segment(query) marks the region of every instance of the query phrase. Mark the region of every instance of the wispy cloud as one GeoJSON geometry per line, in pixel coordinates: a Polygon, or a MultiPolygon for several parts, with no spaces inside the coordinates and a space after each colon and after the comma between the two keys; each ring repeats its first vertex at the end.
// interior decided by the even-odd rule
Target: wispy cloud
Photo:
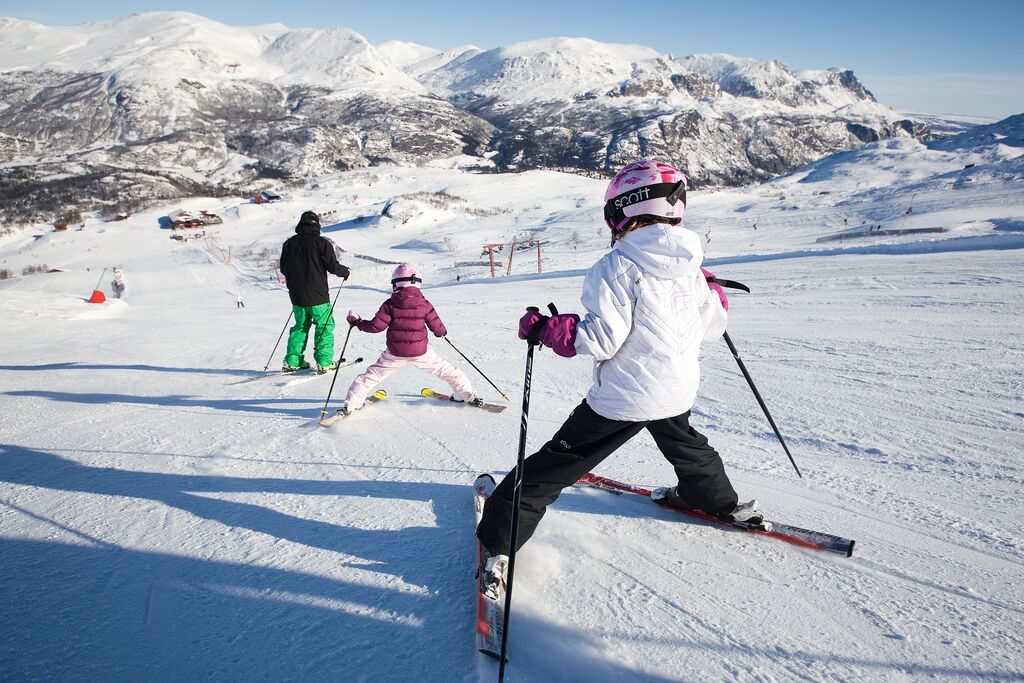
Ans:
{"type": "Polygon", "coordinates": [[[906,73],[870,74],[858,75],[862,82],[871,90],[900,91],[909,95],[926,95],[963,96],[967,95],[990,96],[1016,96],[1024,98],[1024,73],[976,73],[955,72],[951,73],[906,73]]]}
{"type": "Polygon", "coordinates": [[[881,102],[900,110],[936,113],[970,114],[1000,118],[1013,114],[1024,112],[1024,73],[1010,72],[946,72],[942,73],[866,73],[857,75],[865,85],[881,102]]]}

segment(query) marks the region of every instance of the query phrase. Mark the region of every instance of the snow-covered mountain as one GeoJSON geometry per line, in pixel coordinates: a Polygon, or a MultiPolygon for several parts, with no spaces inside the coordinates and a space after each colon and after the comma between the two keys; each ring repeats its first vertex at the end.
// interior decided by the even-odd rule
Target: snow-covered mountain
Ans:
{"type": "Polygon", "coordinates": [[[438,55],[439,51],[433,48],[410,42],[392,40],[376,45],[377,52],[394,66],[401,68],[438,55]]]}
{"type": "Polygon", "coordinates": [[[823,155],[893,135],[926,136],[928,130],[880,104],[849,70],[793,72],[780,63],[718,55],[691,56],[683,60],[640,46],[606,44],[583,38],[558,38],[510,45],[459,59],[417,76],[427,88],[495,124],[499,166],[513,168],[552,167],[608,170],[642,156],[670,159],[686,167],[697,184],[737,185],[785,172],[823,155]]]}
{"type": "Polygon", "coordinates": [[[1006,151],[1012,156],[1019,156],[1020,148],[1024,147],[1024,114],[1018,114],[996,122],[974,127],[956,136],[938,141],[933,145],[936,149],[951,150],[964,150],[974,148],[986,148],[1006,151]]]}
{"type": "Polygon", "coordinates": [[[576,96],[591,91],[604,89],[629,78],[633,70],[633,65],[658,58],[658,52],[642,46],[607,44],[584,38],[555,38],[514,44],[479,53],[464,61],[446,64],[419,78],[432,91],[449,97],[460,95],[467,98],[493,98],[511,102],[571,100],[576,96]]]}
{"type": "Polygon", "coordinates": [[[483,153],[492,134],[492,126],[435,96],[387,60],[361,36],[346,29],[290,30],[282,26],[235,28],[186,13],[155,13],[70,28],[52,28],[5,18],[0,27],[0,147],[4,162],[22,165],[57,162],[25,173],[43,182],[51,175],[106,178],[129,171],[146,178],[147,192],[161,193],[160,180],[187,192],[186,181],[217,185],[261,177],[305,177],[334,170],[380,163],[423,163],[432,159],[483,153]]]}
{"type": "Polygon", "coordinates": [[[850,71],[836,70],[793,73],[782,64],[720,55],[693,56],[680,60],[642,46],[606,44],[583,38],[551,38],[486,51],[467,45],[442,51],[394,40],[375,47],[350,29],[290,29],[282,25],[234,27],[184,12],[159,12],[70,27],[50,27],[14,19],[0,19],[0,157],[6,182],[49,202],[39,210],[54,212],[81,202],[80,196],[104,197],[116,186],[121,201],[251,186],[262,178],[301,179],[332,171],[382,164],[426,164],[461,158],[463,164],[506,170],[560,168],[603,173],[639,156],[657,156],[683,165],[697,184],[736,185],[777,175],[833,152],[891,136],[925,136],[928,130],[878,103],[850,71]]]}
{"type": "Polygon", "coordinates": [[[925,236],[931,240],[1021,232],[1024,224],[1024,182],[1024,148],[1020,136],[1022,119],[1020,115],[949,138],[925,143],[904,137],[878,141],[857,149],[828,156],[768,182],[746,188],[697,193],[701,209],[687,216],[687,225],[714,243],[715,253],[761,252],[766,242],[799,252],[812,242],[816,249],[859,248],[866,244],[886,243],[886,248],[899,248],[899,242],[925,236]]]}
{"type": "Polygon", "coordinates": [[[404,71],[415,78],[420,79],[425,75],[443,67],[453,67],[466,61],[481,53],[481,49],[471,45],[464,45],[438,52],[417,61],[404,64],[402,67],[404,71]]]}
{"type": "Polygon", "coordinates": [[[792,107],[811,107],[818,105],[832,111],[847,107],[864,105],[864,113],[889,114],[891,110],[874,108],[869,105],[877,103],[874,97],[856,78],[851,71],[839,69],[811,70],[795,73],[783,64],[774,60],[764,61],[747,58],[738,58],[725,54],[692,55],[682,61],[686,69],[711,77],[725,92],[738,97],[749,97],[777,101],[792,107]]]}

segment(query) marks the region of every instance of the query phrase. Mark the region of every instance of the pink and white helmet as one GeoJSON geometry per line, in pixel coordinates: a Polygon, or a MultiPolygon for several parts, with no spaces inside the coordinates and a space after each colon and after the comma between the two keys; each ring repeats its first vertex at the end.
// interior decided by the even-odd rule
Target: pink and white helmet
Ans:
{"type": "Polygon", "coordinates": [[[606,223],[614,235],[619,232],[631,217],[643,215],[682,219],[685,208],[688,185],[686,176],[673,166],[653,160],[641,160],[630,164],[618,172],[606,190],[604,215],[606,223]]]}
{"type": "Polygon", "coordinates": [[[423,281],[421,275],[420,270],[413,265],[408,263],[402,263],[393,271],[391,282],[394,290],[408,286],[412,286],[419,287],[419,283],[423,281]]]}

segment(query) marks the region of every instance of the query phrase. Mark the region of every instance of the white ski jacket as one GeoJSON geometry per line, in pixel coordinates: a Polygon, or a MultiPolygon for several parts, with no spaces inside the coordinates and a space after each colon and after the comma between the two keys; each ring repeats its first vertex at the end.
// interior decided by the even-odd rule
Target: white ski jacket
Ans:
{"type": "Polygon", "coordinates": [[[589,406],[605,418],[627,421],[651,421],[675,416],[690,410],[695,400],[700,377],[699,358],[700,345],[723,335],[728,317],[716,293],[710,290],[700,270],[702,251],[699,237],[688,229],[656,223],[628,233],[586,273],[581,300],[587,314],[578,324],[574,346],[577,353],[595,356],[594,383],[586,397],[589,406]]]}

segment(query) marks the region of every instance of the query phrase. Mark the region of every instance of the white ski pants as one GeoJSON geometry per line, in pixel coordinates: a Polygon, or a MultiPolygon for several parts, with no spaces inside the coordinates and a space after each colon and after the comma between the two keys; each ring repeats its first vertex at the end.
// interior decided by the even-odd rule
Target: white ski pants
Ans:
{"type": "Polygon", "coordinates": [[[453,398],[464,402],[473,396],[473,389],[469,378],[455,366],[429,348],[423,355],[414,357],[399,357],[385,350],[378,360],[363,373],[356,377],[349,389],[346,398],[350,410],[355,410],[362,407],[367,397],[379,383],[407,364],[429,373],[443,380],[451,387],[453,398]]]}

